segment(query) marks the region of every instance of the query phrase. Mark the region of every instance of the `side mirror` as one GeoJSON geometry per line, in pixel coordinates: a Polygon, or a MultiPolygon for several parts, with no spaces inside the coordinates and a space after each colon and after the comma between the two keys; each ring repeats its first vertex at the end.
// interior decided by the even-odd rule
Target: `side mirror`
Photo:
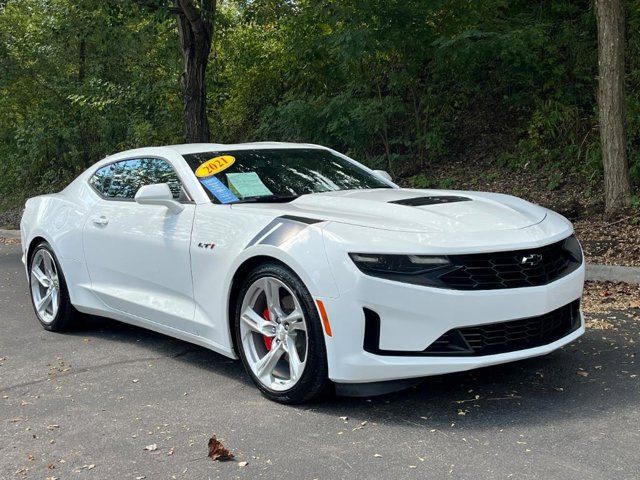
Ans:
{"type": "Polygon", "coordinates": [[[173,195],[167,183],[165,183],[142,186],[137,192],[135,196],[135,200],[138,204],[145,205],[157,205],[164,206],[169,209],[172,213],[177,214],[184,210],[184,205],[173,199],[173,195]]]}
{"type": "Polygon", "coordinates": [[[391,176],[387,171],[383,170],[374,170],[375,173],[379,176],[389,181],[392,181],[392,177],[391,176]]]}

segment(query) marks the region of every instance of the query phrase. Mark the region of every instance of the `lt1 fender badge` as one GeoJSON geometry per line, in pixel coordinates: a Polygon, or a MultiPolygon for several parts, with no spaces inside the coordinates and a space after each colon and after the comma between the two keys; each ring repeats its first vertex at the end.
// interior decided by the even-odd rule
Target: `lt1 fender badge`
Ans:
{"type": "Polygon", "coordinates": [[[215,246],[215,244],[211,243],[205,243],[199,242],[198,245],[199,248],[207,249],[212,250],[215,246]]]}

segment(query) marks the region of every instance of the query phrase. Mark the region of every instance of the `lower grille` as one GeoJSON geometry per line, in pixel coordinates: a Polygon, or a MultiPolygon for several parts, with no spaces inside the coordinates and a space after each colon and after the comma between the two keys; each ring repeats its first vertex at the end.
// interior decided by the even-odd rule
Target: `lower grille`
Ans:
{"type": "Polygon", "coordinates": [[[381,350],[379,347],[380,317],[374,312],[365,308],[365,318],[366,322],[364,348],[368,352],[380,355],[405,356],[480,356],[511,352],[545,345],[556,341],[574,331],[580,326],[579,299],[571,303],[544,315],[517,320],[475,326],[456,328],[448,331],[431,344],[423,351],[412,352],[381,350]]]}
{"type": "Polygon", "coordinates": [[[427,348],[424,352],[433,355],[487,355],[510,352],[539,346],[551,343],[565,336],[579,326],[579,300],[548,313],[540,316],[511,321],[453,329],[447,332],[427,348]]]}

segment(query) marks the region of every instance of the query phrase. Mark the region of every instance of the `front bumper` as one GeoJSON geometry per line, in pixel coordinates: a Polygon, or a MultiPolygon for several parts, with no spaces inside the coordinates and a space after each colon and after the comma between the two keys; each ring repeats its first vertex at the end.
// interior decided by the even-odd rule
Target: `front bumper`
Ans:
{"type": "Polygon", "coordinates": [[[361,383],[413,378],[468,370],[547,354],[571,342],[584,333],[584,319],[580,312],[578,321],[579,325],[568,334],[549,343],[530,348],[484,356],[413,356],[411,352],[421,352],[450,329],[483,325],[541,316],[574,302],[581,297],[585,275],[584,264],[578,270],[547,285],[514,289],[479,291],[450,290],[410,285],[367,276],[358,271],[342,272],[355,278],[351,288],[341,292],[340,298],[323,298],[334,336],[327,338],[329,377],[337,383],[361,383]],[[376,312],[380,316],[379,339],[380,350],[403,353],[396,355],[380,355],[368,352],[364,349],[365,327],[365,308],[376,312]]]}

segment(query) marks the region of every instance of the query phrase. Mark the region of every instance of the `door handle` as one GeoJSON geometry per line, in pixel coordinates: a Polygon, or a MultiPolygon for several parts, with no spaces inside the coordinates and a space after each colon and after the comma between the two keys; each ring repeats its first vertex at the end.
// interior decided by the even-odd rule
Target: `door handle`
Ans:
{"type": "Polygon", "coordinates": [[[95,225],[102,226],[106,226],[109,222],[109,221],[105,216],[102,216],[98,217],[94,217],[92,220],[92,221],[95,225]]]}

